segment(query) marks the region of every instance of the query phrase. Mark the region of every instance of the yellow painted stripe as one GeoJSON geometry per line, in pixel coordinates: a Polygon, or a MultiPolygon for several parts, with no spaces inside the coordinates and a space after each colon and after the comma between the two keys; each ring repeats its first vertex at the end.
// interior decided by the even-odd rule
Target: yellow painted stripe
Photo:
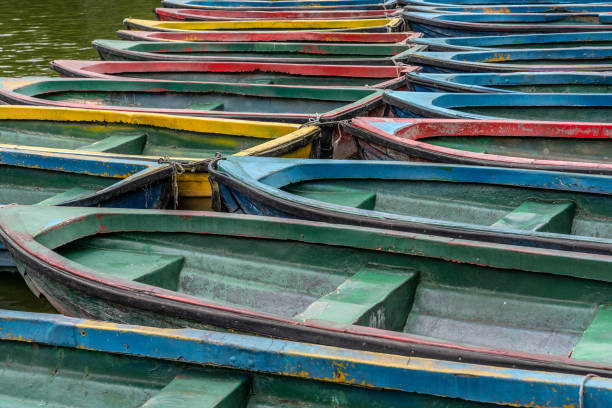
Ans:
{"type": "Polygon", "coordinates": [[[280,137],[299,129],[299,125],[282,123],[196,117],[115,111],[107,111],[80,109],[51,108],[23,106],[0,106],[0,119],[13,120],[45,120],[75,122],[93,122],[140,125],[196,132],[246,136],[250,137],[268,139],[280,137]]]}
{"type": "Polygon", "coordinates": [[[163,22],[152,20],[130,19],[125,19],[125,23],[155,29],[161,29],[175,31],[220,30],[237,30],[260,29],[329,29],[352,28],[363,28],[387,25],[396,26],[401,23],[401,18],[383,18],[381,19],[357,19],[335,20],[256,20],[234,21],[208,21],[186,22],[163,22]]]}

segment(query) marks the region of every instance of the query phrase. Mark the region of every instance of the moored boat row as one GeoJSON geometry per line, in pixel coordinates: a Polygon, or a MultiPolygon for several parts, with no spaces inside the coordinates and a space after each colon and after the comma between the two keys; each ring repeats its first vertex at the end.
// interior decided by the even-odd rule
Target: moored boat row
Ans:
{"type": "MultiPolygon", "coordinates": [[[[442,0],[438,1],[332,0],[163,0],[154,20],[126,18],[117,39],[91,38],[101,60],[55,60],[50,67],[63,77],[0,78],[0,101],[13,106],[0,106],[0,276],[9,298],[17,282],[40,300],[31,303],[67,316],[0,310],[0,353],[4,363],[0,376],[0,399],[9,405],[274,407],[278,406],[483,408],[492,406],[602,408],[612,406],[612,339],[610,332],[612,293],[612,188],[611,5],[591,0],[442,0]]],[[[26,300],[8,306],[23,311],[26,300]]]]}

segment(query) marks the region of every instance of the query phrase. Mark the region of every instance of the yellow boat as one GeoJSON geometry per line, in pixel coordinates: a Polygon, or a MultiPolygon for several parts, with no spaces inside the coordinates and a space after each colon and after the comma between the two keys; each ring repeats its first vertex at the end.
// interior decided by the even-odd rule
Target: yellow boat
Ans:
{"type": "Polygon", "coordinates": [[[243,155],[260,155],[297,158],[318,157],[319,153],[318,144],[320,133],[319,127],[283,123],[175,116],[158,114],[16,106],[0,106],[0,148],[10,148],[28,151],[60,152],[81,155],[106,155],[110,158],[132,159],[140,161],[167,161],[175,167],[178,190],[177,198],[179,209],[210,209],[211,191],[207,170],[208,162],[216,156],[243,155]]]}
{"type": "Polygon", "coordinates": [[[403,31],[404,26],[403,19],[398,17],[391,18],[357,19],[323,20],[252,20],[230,21],[191,21],[185,22],[149,20],[126,18],[123,25],[132,30],[179,32],[220,31],[256,31],[260,30],[271,31],[293,31],[308,30],[376,32],[382,32],[403,31]]]}

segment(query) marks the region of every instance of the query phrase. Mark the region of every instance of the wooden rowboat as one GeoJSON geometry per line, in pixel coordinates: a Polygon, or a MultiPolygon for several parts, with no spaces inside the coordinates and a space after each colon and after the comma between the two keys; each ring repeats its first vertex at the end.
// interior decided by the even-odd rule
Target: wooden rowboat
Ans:
{"type": "Polygon", "coordinates": [[[382,100],[382,90],[362,87],[306,87],[275,85],[215,83],[142,80],[73,79],[59,78],[0,78],[0,99],[9,104],[47,106],[67,108],[86,108],[104,111],[113,110],[180,115],[295,123],[307,123],[321,126],[323,134],[321,142],[321,156],[326,157],[331,154],[331,140],[337,143],[333,153],[340,159],[355,153],[353,142],[344,138],[338,127],[339,121],[358,116],[381,116],[386,112],[382,100]]]}
{"type": "Polygon", "coordinates": [[[361,88],[346,88],[298,87],[286,86],[229,84],[165,81],[48,78],[0,79],[0,99],[10,104],[53,106],[69,108],[89,108],[101,110],[115,110],[197,116],[304,123],[310,119],[324,121],[336,121],[381,107],[382,90],[361,88]]]}
{"type": "Polygon", "coordinates": [[[612,48],[573,48],[569,49],[521,49],[515,50],[509,49],[474,51],[440,52],[424,52],[416,51],[406,56],[407,63],[423,66],[423,72],[508,72],[535,71],[561,71],[565,72],[580,71],[608,71],[612,69],[612,48]]]}
{"type": "Polygon", "coordinates": [[[285,10],[302,9],[315,10],[319,9],[326,10],[332,10],[337,9],[341,10],[354,9],[392,9],[396,8],[397,2],[394,0],[388,0],[380,2],[369,0],[321,0],[314,2],[311,0],[274,0],[270,1],[264,0],[168,0],[162,0],[163,7],[170,8],[178,8],[236,10],[285,10]]]}
{"type": "Polygon", "coordinates": [[[422,33],[406,32],[376,33],[346,32],[312,31],[234,31],[184,32],[142,31],[132,30],[118,30],[117,34],[119,38],[132,41],[152,41],[201,42],[285,42],[308,43],[349,43],[406,44],[409,40],[422,37],[422,33]]]}
{"type": "Polygon", "coordinates": [[[57,60],[51,63],[51,68],[66,77],[79,77],[113,79],[123,78],[213,82],[282,85],[321,86],[367,86],[373,88],[406,89],[406,74],[417,71],[420,67],[406,66],[396,67],[384,66],[291,64],[235,62],[144,61],[133,62],[129,61],[91,61],[57,60]]]}
{"type": "Polygon", "coordinates": [[[612,32],[585,32],[581,33],[565,33],[543,34],[512,35],[500,36],[470,37],[438,38],[415,38],[410,40],[415,44],[426,46],[428,51],[477,51],[485,49],[522,49],[545,48],[575,48],[579,47],[596,48],[608,48],[612,47],[612,32]]]}
{"type": "Polygon", "coordinates": [[[402,15],[413,31],[422,32],[425,37],[447,37],[482,36],[539,33],[558,33],[596,31],[612,31],[612,25],[600,22],[598,13],[555,13],[547,14],[541,13],[505,14],[472,13],[456,14],[441,14],[418,12],[407,12],[402,15]]]}
{"type": "Polygon", "coordinates": [[[578,375],[551,373],[459,363],[424,358],[404,357],[210,331],[187,329],[161,329],[141,326],[121,325],[55,315],[0,310],[0,357],[4,363],[0,378],[4,385],[1,398],[13,406],[35,405],[39,406],[106,407],[151,407],[170,408],[191,406],[244,408],[258,406],[270,407],[309,406],[336,408],[395,407],[421,404],[451,408],[492,408],[507,403],[517,407],[528,407],[531,402],[543,407],[560,408],[570,402],[588,401],[589,407],[602,408],[612,401],[612,381],[608,378],[584,378],[578,375]]]}
{"type": "Polygon", "coordinates": [[[612,254],[612,232],[609,213],[604,203],[612,199],[612,178],[604,176],[516,169],[507,169],[419,163],[292,159],[288,160],[274,159],[229,158],[209,168],[212,180],[220,186],[214,188],[214,208],[260,215],[272,215],[432,234],[458,238],[532,247],[612,254]]]}
{"type": "MultiPolygon", "coordinates": [[[[601,0],[436,0],[432,1],[422,0],[401,0],[399,4],[409,6],[436,7],[463,6],[466,7],[482,5],[489,6],[494,6],[498,5],[505,6],[510,5],[514,6],[539,5],[560,5],[567,4],[571,5],[576,4],[607,4],[601,0]]],[[[191,1],[189,0],[168,0],[171,1],[191,1]]]]}
{"type": "Polygon", "coordinates": [[[363,117],[352,120],[342,128],[355,138],[361,158],[368,160],[380,160],[421,161],[559,171],[612,175],[612,125],[599,123],[542,122],[445,119],[425,119],[369,118],[363,117]]]}
{"type": "Polygon", "coordinates": [[[232,21],[245,20],[272,20],[295,19],[300,20],[323,19],[329,20],[348,19],[383,18],[401,16],[402,9],[395,9],[387,10],[383,9],[375,10],[319,10],[299,9],[288,11],[243,10],[216,10],[194,9],[160,8],[156,8],[155,13],[159,21],[205,21],[210,20],[219,21],[228,20],[232,21]]]}
{"type": "MultiPolygon", "coordinates": [[[[421,235],[394,231],[226,214],[173,211],[51,207],[46,209],[13,206],[0,209],[0,234],[13,254],[28,282],[64,314],[167,327],[212,327],[309,342],[399,354],[414,358],[424,357],[580,374],[610,375],[611,362],[606,324],[609,320],[612,291],[609,272],[612,256],[541,249],[421,235]]],[[[516,201],[499,195],[495,199],[507,206],[516,201]]],[[[600,200],[585,200],[590,209],[596,207],[600,200]]],[[[360,164],[338,162],[348,170],[360,164]]],[[[457,390],[457,377],[451,382],[457,390]]]]}
{"type": "Polygon", "coordinates": [[[509,119],[582,122],[612,122],[612,94],[557,94],[553,93],[543,94],[509,93],[447,93],[388,91],[383,98],[385,102],[391,106],[392,115],[399,117],[456,118],[461,119],[509,119]]]}
{"type": "MultiPolygon", "coordinates": [[[[15,148],[36,155],[41,152],[86,156],[93,155],[101,162],[105,159],[133,161],[137,163],[145,162],[155,167],[161,157],[167,156],[168,161],[176,162],[191,170],[177,176],[178,204],[179,208],[198,209],[209,209],[211,192],[207,171],[207,161],[218,155],[259,155],[297,157],[318,157],[320,153],[319,130],[315,127],[269,122],[259,122],[189,117],[181,117],[139,113],[15,106],[0,106],[0,147],[15,148]],[[188,163],[200,163],[192,167],[188,163]]],[[[13,199],[0,201],[0,205],[15,202],[30,203],[13,199]]],[[[80,173],[86,169],[77,169],[80,173]]]]}
{"type": "Polygon", "coordinates": [[[307,43],[247,42],[219,42],[215,43],[195,42],[145,42],[110,40],[94,40],[92,46],[96,49],[103,60],[136,60],[195,61],[262,62],[313,64],[372,65],[398,65],[404,61],[410,53],[421,50],[424,46],[417,46],[398,44],[329,44],[307,43]]]}
{"type": "Polygon", "coordinates": [[[405,10],[435,13],[448,13],[452,14],[475,13],[509,14],[522,13],[540,13],[544,14],[561,13],[581,13],[598,14],[612,12],[612,4],[603,3],[580,4],[576,3],[552,4],[519,4],[489,5],[450,5],[434,7],[406,6],[405,10]]]}
{"type": "Polygon", "coordinates": [[[124,25],[129,29],[134,30],[180,32],[199,31],[226,31],[281,30],[303,31],[316,30],[346,31],[369,32],[380,32],[403,31],[404,25],[402,17],[392,17],[390,18],[352,19],[334,20],[249,20],[227,21],[169,22],[164,21],[133,19],[129,18],[124,19],[124,25]]]}
{"type": "Polygon", "coordinates": [[[421,92],[465,92],[488,93],[511,92],[538,93],[595,93],[604,94],[612,92],[612,77],[606,73],[577,73],[555,72],[513,73],[476,73],[442,74],[420,73],[414,72],[407,77],[411,90],[421,92]]]}

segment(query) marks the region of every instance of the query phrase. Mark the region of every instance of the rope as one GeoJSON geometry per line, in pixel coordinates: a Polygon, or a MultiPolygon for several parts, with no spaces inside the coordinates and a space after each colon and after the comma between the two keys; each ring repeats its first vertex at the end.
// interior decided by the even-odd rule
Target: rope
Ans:
{"type": "Polygon", "coordinates": [[[349,120],[348,119],[332,121],[322,121],[320,120],[322,115],[317,113],[315,118],[311,117],[304,123],[299,126],[298,129],[308,126],[334,125],[339,124],[348,124],[349,120]]]}
{"type": "Polygon", "coordinates": [[[587,374],[582,380],[580,385],[579,392],[579,407],[577,408],[584,408],[583,397],[584,399],[584,388],[586,381],[590,378],[598,377],[594,374],[587,374]]]}
{"type": "MultiPolygon", "coordinates": [[[[198,166],[198,165],[207,163],[211,160],[207,159],[197,161],[182,163],[179,161],[172,160],[168,155],[164,155],[164,156],[158,159],[158,164],[168,164],[172,169],[172,192],[174,200],[174,205],[173,209],[177,209],[178,205],[179,196],[178,177],[185,173],[186,169],[190,169],[191,172],[195,172],[198,166]]],[[[215,155],[215,158],[220,158],[221,155],[218,151],[215,155]]]]}
{"type": "Polygon", "coordinates": [[[396,60],[396,56],[390,58],[390,59],[396,68],[396,77],[399,77],[400,75],[400,69],[403,67],[408,66],[402,62],[396,60]]]}

